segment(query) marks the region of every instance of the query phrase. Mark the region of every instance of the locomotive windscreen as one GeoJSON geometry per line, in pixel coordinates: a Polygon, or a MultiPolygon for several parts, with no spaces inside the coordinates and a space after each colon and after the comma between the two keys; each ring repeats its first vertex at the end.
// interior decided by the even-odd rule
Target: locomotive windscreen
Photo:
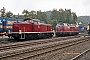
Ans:
{"type": "Polygon", "coordinates": [[[58,26],[64,26],[64,23],[60,23],[58,24],[56,25],[58,26]]]}

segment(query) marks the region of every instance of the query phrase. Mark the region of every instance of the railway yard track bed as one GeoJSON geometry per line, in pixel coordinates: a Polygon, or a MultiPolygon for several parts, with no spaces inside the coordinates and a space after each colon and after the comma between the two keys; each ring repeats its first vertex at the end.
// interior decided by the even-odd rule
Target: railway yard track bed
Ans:
{"type": "Polygon", "coordinates": [[[66,40],[62,40],[56,39],[56,41],[52,40],[50,40],[46,42],[46,40],[44,41],[35,42],[31,44],[30,43],[25,45],[24,44],[26,43],[23,43],[23,46],[21,42],[21,46],[19,42],[19,44],[11,45],[12,46],[14,47],[10,47],[10,45],[2,45],[3,46],[9,46],[7,48],[5,47],[6,48],[1,48],[0,51],[0,59],[3,60],[16,60],[14,59],[19,60],[38,60],[36,59],[41,60],[63,60],[67,59],[68,56],[68,60],[72,59],[73,58],[77,55],[83,52],[83,50],[88,49],[86,48],[90,48],[89,46],[87,47],[84,46],[89,45],[88,43],[90,43],[89,38],[90,40],[90,37],[79,37],[77,38],[78,37],[74,38],[68,39],[63,38],[66,40]],[[79,46],[79,45],[82,46],[86,47],[82,49],[82,51],[79,50],[79,47],[81,49],[79,46]],[[75,51],[75,49],[78,50],[80,51],[75,51]],[[67,57],[65,58],[62,57],[67,57]],[[76,49],[75,47],[76,45],[76,49]],[[16,45],[18,46],[15,46],[16,45]]]}

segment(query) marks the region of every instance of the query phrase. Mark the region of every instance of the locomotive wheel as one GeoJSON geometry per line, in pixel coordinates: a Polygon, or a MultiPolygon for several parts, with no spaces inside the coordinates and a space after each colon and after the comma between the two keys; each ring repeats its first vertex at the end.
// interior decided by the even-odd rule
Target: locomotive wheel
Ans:
{"type": "Polygon", "coordinates": [[[32,39],[37,39],[37,34],[36,34],[32,37],[35,37],[32,39]]]}
{"type": "Polygon", "coordinates": [[[23,37],[26,39],[30,39],[30,38],[29,34],[25,34],[25,38],[23,34],[23,37]]]}
{"type": "Polygon", "coordinates": [[[28,35],[25,35],[25,39],[30,39],[28,35]]]}
{"type": "Polygon", "coordinates": [[[12,37],[16,40],[19,40],[19,37],[12,37]]]}

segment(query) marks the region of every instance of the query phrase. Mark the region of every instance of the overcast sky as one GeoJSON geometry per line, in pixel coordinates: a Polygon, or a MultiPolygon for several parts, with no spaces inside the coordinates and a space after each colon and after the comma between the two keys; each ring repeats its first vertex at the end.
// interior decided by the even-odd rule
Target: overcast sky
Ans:
{"type": "Polygon", "coordinates": [[[25,8],[26,9],[29,11],[33,10],[38,11],[38,10],[45,11],[53,10],[53,8],[58,9],[62,8],[63,9],[67,8],[65,9],[71,9],[71,11],[76,13],[78,17],[79,16],[85,16],[83,15],[87,16],[85,15],[90,16],[90,0],[0,0],[0,8],[1,10],[3,6],[4,7],[6,8],[6,11],[10,11],[14,13],[14,14],[18,14],[18,13],[22,14],[22,12],[25,8]]]}

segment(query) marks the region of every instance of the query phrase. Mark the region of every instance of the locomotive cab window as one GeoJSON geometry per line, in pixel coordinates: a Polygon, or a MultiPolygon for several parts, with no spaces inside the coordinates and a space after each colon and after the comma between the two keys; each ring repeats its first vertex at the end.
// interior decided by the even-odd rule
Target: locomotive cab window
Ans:
{"type": "Polygon", "coordinates": [[[27,21],[23,21],[26,23],[28,23],[28,20],[25,20],[27,21]]]}

